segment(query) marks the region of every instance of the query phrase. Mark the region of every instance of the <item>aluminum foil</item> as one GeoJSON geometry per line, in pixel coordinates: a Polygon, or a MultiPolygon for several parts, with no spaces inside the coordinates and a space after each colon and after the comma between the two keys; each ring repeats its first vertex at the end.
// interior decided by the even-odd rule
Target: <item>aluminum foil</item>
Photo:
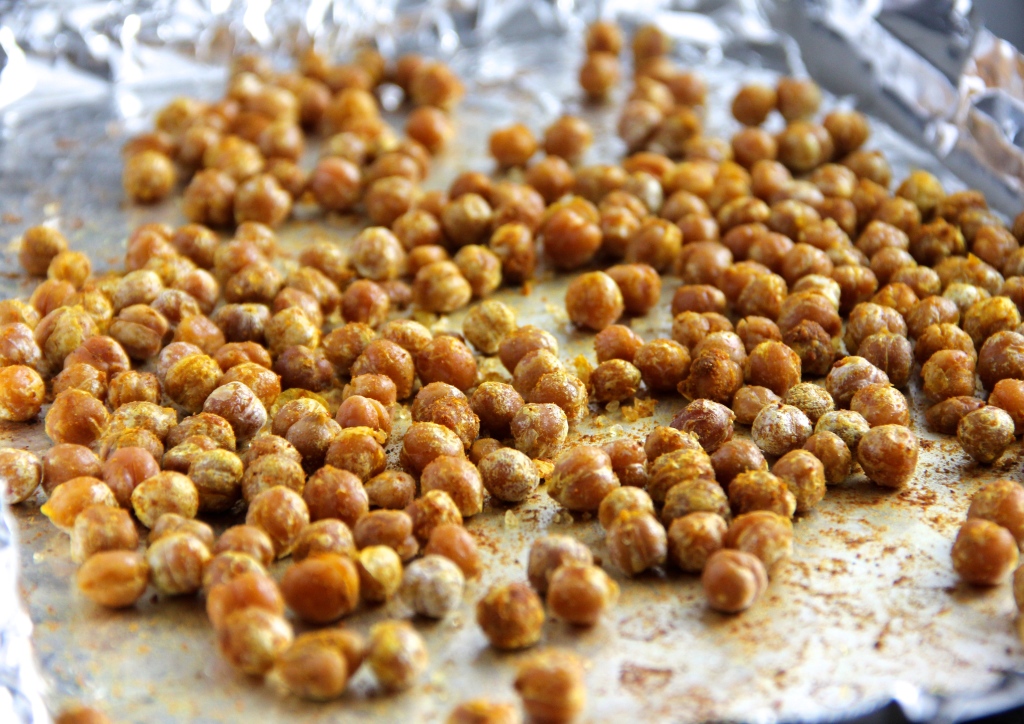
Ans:
{"type": "MultiPolygon", "coordinates": [[[[897,176],[918,165],[937,172],[951,189],[969,184],[984,191],[995,208],[1009,216],[1020,212],[1024,197],[1024,56],[981,26],[968,1],[895,0],[578,0],[301,0],[149,0],[94,2],[82,0],[0,0],[0,110],[4,126],[2,198],[14,198],[12,173],[40,159],[10,143],[25,128],[18,122],[43,108],[85,108],[81,115],[54,121],[45,132],[64,139],[110,113],[102,100],[113,96],[121,131],[143,128],[159,97],[177,92],[185,82],[196,93],[214,94],[226,59],[234,52],[258,50],[285,64],[296,49],[311,43],[339,58],[362,42],[372,42],[387,55],[418,49],[448,58],[473,89],[465,109],[472,120],[513,117],[540,125],[579,101],[571,74],[550,74],[548,67],[572,67],[579,61],[581,29],[596,17],[615,17],[628,28],[654,20],[678,40],[675,52],[684,63],[700,67],[709,78],[713,96],[707,123],[712,131],[727,122],[724,106],[742,78],[808,72],[837,96],[845,96],[890,126],[876,124],[873,145],[892,155],[897,176]],[[907,147],[907,137],[922,147],[907,147]]],[[[15,569],[18,555],[6,514],[0,521],[0,721],[46,721],[42,681],[29,654],[31,625],[17,602],[15,569]]],[[[118,189],[73,189],[83,169],[100,167],[92,148],[54,153],[44,190],[21,190],[24,207],[4,211],[52,215],[65,213],[54,201],[75,194],[93,218],[90,251],[116,253],[124,231],[143,217],[118,208],[118,189]]],[[[1019,682],[1010,676],[996,694],[970,700],[931,697],[914,685],[894,686],[891,695],[909,719],[957,721],[1021,702],[1019,682]]],[[[602,147],[595,149],[595,160],[611,160],[623,150],[613,134],[614,117],[600,116],[602,147]]],[[[453,157],[441,161],[435,183],[442,184],[467,160],[453,157]]],[[[479,156],[468,161],[487,170],[479,156]]]]}

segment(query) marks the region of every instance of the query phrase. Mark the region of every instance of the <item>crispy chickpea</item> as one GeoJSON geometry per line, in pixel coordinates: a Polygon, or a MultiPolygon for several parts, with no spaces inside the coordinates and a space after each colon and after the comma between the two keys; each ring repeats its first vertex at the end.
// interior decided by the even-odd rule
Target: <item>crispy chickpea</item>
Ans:
{"type": "Polygon", "coordinates": [[[446,382],[461,390],[467,390],[476,383],[477,373],[477,365],[472,353],[464,342],[454,336],[442,335],[431,340],[416,356],[416,369],[425,385],[432,382],[446,382]]]}
{"type": "Polygon", "coordinates": [[[1024,432],[1024,381],[1013,379],[1004,379],[995,384],[989,396],[988,404],[999,408],[1007,412],[1014,421],[1015,425],[1014,435],[1024,432]]]}
{"type": "Polygon", "coordinates": [[[964,331],[970,335],[976,347],[980,347],[984,341],[999,331],[1014,331],[1020,324],[1020,314],[1016,306],[1008,297],[997,296],[981,300],[971,305],[963,315],[962,324],[964,331]]]}
{"type": "Polygon", "coordinates": [[[602,363],[614,359],[619,359],[632,363],[638,351],[644,344],[642,338],[629,328],[622,325],[610,325],[595,335],[594,344],[598,362],[602,363]]]}
{"type": "Polygon", "coordinates": [[[39,486],[43,476],[43,466],[39,458],[29,451],[12,448],[0,448],[0,493],[9,505],[20,503],[30,498],[39,486]]]}
{"type": "Polygon", "coordinates": [[[261,493],[251,501],[246,516],[246,524],[260,528],[268,535],[273,543],[276,557],[284,557],[290,553],[302,529],[309,524],[309,512],[306,503],[298,493],[284,486],[275,486],[261,493]]]}
{"type": "Polygon", "coordinates": [[[523,702],[523,707],[532,720],[548,722],[569,722],[577,718],[586,706],[585,674],[582,662],[574,653],[558,649],[546,649],[539,652],[519,665],[514,685],[523,702]]]}
{"type": "Polygon", "coordinates": [[[936,351],[921,368],[922,388],[926,395],[936,401],[940,401],[957,396],[969,396],[974,393],[975,385],[974,375],[975,365],[973,357],[962,351],[949,349],[936,351]]]}
{"type": "Polygon", "coordinates": [[[826,485],[834,485],[843,482],[850,473],[852,465],[852,454],[842,438],[830,431],[823,430],[814,433],[804,444],[803,449],[808,451],[822,463],[826,485]]]}
{"type": "Polygon", "coordinates": [[[773,466],[771,472],[784,481],[796,500],[796,511],[800,513],[810,512],[824,497],[826,484],[824,467],[823,463],[811,453],[803,449],[795,449],[782,456],[773,466]]]}
{"type": "Polygon", "coordinates": [[[640,511],[628,511],[621,514],[613,523],[607,534],[607,543],[609,556],[614,564],[628,576],[634,576],[652,567],[664,564],[667,554],[667,537],[664,527],[652,514],[640,511]]]}
{"type": "Polygon", "coordinates": [[[463,526],[455,524],[442,524],[437,526],[432,530],[427,543],[423,550],[425,555],[442,556],[450,560],[458,566],[466,578],[474,578],[480,575],[482,567],[475,538],[463,526]]]}
{"type": "Polygon", "coordinates": [[[916,435],[904,426],[898,425],[879,425],[865,433],[856,447],[856,457],[868,478],[879,485],[898,489],[904,487],[912,478],[917,466],[919,443],[916,435]]]}
{"type": "Polygon", "coordinates": [[[738,475],[749,470],[767,470],[767,464],[762,453],[754,443],[747,439],[736,438],[723,443],[711,456],[711,460],[714,470],[715,478],[723,488],[727,488],[730,482],[738,475]]]}
{"type": "Polygon", "coordinates": [[[981,464],[990,464],[996,461],[1015,439],[1014,430],[1014,420],[1007,412],[992,405],[988,405],[963,416],[957,426],[957,437],[965,452],[981,464]]]}
{"type": "Polygon", "coordinates": [[[953,567],[959,576],[968,583],[988,586],[997,585],[1008,580],[1018,561],[1018,550],[1015,539],[1009,531],[993,522],[979,518],[971,518],[961,528],[953,545],[952,554],[953,567]]]}
{"type": "Polygon", "coordinates": [[[655,514],[653,502],[648,494],[638,487],[628,487],[624,486],[611,491],[602,501],[598,511],[598,515],[601,526],[607,530],[616,521],[620,514],[627,511],[640,511],[655,514]]]}
{"type": "Polygon", "coordinates": [[[540,481],[538,471],[528,456],[517,450],[509,448],[501,448],[487,455],[478,463],[483,485],[491,495],[503,501],[514,503],[525,500],[536,490],[540,481]]]}
{"type": "Polygon", "coordinates": [[[470,517],[482,511],[483,497],[483,486],[481,474],[471,462],[462,457],[438,456],[422,470],[420,481],[421,487],[424,494],[434,490],[445,492],[450,496],[463,517],[470,517]]]}
{"type": "Polygon", "coordinates": [[[684,380],[689,369],[691,360],[687,349],[674,340],[658,339],[644,344],[636,353],[633,362],[640,371],[644,382],[652,392],[673,390],[684,380]]]}
{"type": "Polygon", "coordinates": [[[851,398],[850,409],[854,412],[861,414],[871,427],[883,424],[890,424],[909,425],[910,419],[910,413],[906,398],[894,387],[886,383],[875,383],[862,388],[851,398]]]}
{"type": "Polygon", "coordinates": [[[255,676],[263,675],[272,668],[279,656],[288,649],[293,640],[293,633],[290,625],[280,615],[255,607],[247,607],[234,612],[225,619],[218,633],[218,643],[221,652],[230,664],[244,673],[255,676]]]}
{"type": "Polygon", "coordinates": [[[547,482],[549,495],[570,511],[596,511],[606,495],[619,486],[619,482],[613,470],[610,457],[601,448],[590,446],[580,446],[563,453],[558,459],[547,482]]]}
{"type": "Polygon", "coordinates": [[[601,230],[597,223],[589,221],[581,214],[570,208],[561,208],[553,213],[544,226],[542,241],[544,250],[557,268],[564,270],[571,270],[583,266],[592,259],[600,248],[602,240],[601,230]]]}
{"type": "Polygon", "coordinates": [[[335,554],[325,553],[305,558],[289,567],[281,580],[281,592],[287,605],[302,619],[314,623],[328,623],[351,613],[359,602],[359,576],[356,566],[349,557],[335,554]]]}
{"type": "Polygon", "coordinates": [[[366,658],[366,662],[382,687],[390,691],[398,691],[410,688],[425,671],[428,665],[428,653],[424,641],[408,622],[401,621],[384,621],[373,626],[369,633],[366,658]]]}
{"type": "Polygon", "coordinates": [[[1015,481],[1002,479],[987,483],[974,494],[968,513],[968,518],[979,518],[991,521],[1007,529],[1019,540],[1024,539],[1024,488],[1015,481]]]}
{"type": "Polygon", "coordinates": [[[88,598],[100,605],[111,608],[123,608],[133,605],[144,593],[149,583],[149,567],[143,554],[134,551],[122,550],[113,550],[97,553],[89,557],[77,572],[76,581],[79,590],[88,598]]]}
{"type": "Polygon", "coordinates": [[[768,579],[764,566],[756,556],[740,551],[723,549],[711,554],[706,562],[702,576],[702,584],[710,606],[716,610],[726,613],[737,613],[750,607],[764,592],[767,587],[768,579]]]}
{"type": "Polygon", "coordinates": [[[465,584],[464,576],[461,569],[453,562],[443,556],[435,555],[428,555],[415,561],[405,568],[399,593],[408,606],[417,614],[435,619],[442,618],[455,609],[461,601],[465,584]]]}
{"type": "Polygon", "coordinates": [[[176,180],[176,176],[173,162],[164,154],[154,150],[148,150],[131,156],[125,161],[122,181],[125,193],[136,203],[146,204],[158,202],[169,194],[176,180]]]}
{"type": "MultiPolygon", "coordinates": [[[[1014,332],[1005,331],[996,333],[983,344],[978,355],[978,374],[985,388],[990,390],[1000,379],[1024,379],[1024,369],[1019,361],[1019,350],[1024,349],[1024,336],[1014,332]]],[[[973,391],[963,394],[972,394],[973,391]]]]}
{"type": "Polygon", "coordinates": [[[550,580],[546,599],[549,608],[555,617],[578,626],[593,626],[599,621],[603,613],[614,606],[618,602],[619,586],[598,566],[570,564],[562,566],[555,571],[550,580]]]}
{"type": "Polygon", "coordinates": [[[781,342],[770,340],[761,343],[747,356],[744,373],[748,384],[767,388],[777,395],[785,395],[790,388],[799,383],[801,375],[801,361],[797,353],[781,342]]]}
{"type": "Polygon", "coordinates": [[[316,555],[329,554],[347,556],[356,556],[356,548],[350,527],[340,520],[328,518],[311,523],[303,529],[296,540],[292,555],[293,561],[297,562],[316,555]]]}
{"type": "MultiPolygon", "coordinates": [[[[22,365],[13,365],[0,368],[0,420],[23,422],[31,419],[39,414],[45,397],[45,385],[40,375],[30,367],[22,365]]],[[[54,438],[50,431],[51,427],[56,431],[58,426],[65,427],[72,425],[79,429],[80,425],[67,418],[78,416],[78,410],[62,405],[62,411],[55,418],[55,413],[49,411],[46,417],[47,432],[55,442],[62,442],[66,440],[54,438]]],[[[75,389],[69,389],[65,392],[60,392],[60,374],[55,381],[55,392],[58,392],[58,399],[65,400],[68,394],[74,392],[89,397],[93,396],[86,391],[75,389]]],[[[91,416],[88,412],[84,413],[86,419],[100,418],[98,407],[91,416]]],[[[82,442],[75,433],[68,442],[82,442]]],[[[77,394],[74,399],[80,399],[77,394]]]]}
{"type": "Polygon", "coordinates": [[[783,402],[801,409],[812,423],[816,423],[822,415],[835,409],[834,402],[830,394],[824,388],[812,383],[801,383],[792,387],[783,397],[783,402]]]}
{"type": "Polygon", "coordinates": [[[671,427],[681,430],[685,433],[694,433],[705,451],[712,453],[732,437],[735,414],[726,406],[708,399],[696,399],[674,417],[670,424],[671,427]]]}
{"type": "Polygon", "coordinates": [[[619,81],[620,71],[619,61],[613,54],[597,51],[588,54],[587,58],[579,72],[579,82],[581,87],[592,100],[602,100],[619,81]]]}
{"type": "Polygon", "coordinates": [[[540,598],[530,587],[523,583],[517,582],[492,586],[485,596],[478,601],[476,609],[477,622],[493,647],[505,650],[512,650],[526,648],[533,645],[539,641],[545,616],[540,598]]]}
{"type": "Polygon", "coordinates": [[[591,373],[590,380],[593,398],[598,402],[621,401],[629,398],[636,394],[642,380],[641,372],[632,363],[619,359],[612,359],[600,363],[591,373]]]}
{"type": "Polygon", "coordinates": [[[752,425],[758,414],[766,405],[780,401],[780,397],[766,387],[747,385],[736,392],[733,399],[732,409],[739,424],[752,425]]]}
{"type": "Polygon", "coordinates": [[[778,402],[765,405],[753,421],[751,432],[752,437],[760,449],[770,455],[782,455],[801,446],[812,433],[812,423],[799,408],[778,402]]]}
{"type": "Polygon", "coordinates": [[[857,354],[865,359],[886,374],[893,386],[899,388],[905,388],[909,381],[913,362],[913,346],[906,337],[888,332],[879,332],[868,337],[862,342],[857,350],[857,354]]]}
{"type": "Polygon", "coordinates": [[[74,562],[82,563],[96,553],[112,550],[133,550],[138,546],[139,536],[129,513],[123,509],[101,504],[88,507],[76,516],[71,531],[71,557],[74,562]]]}
{"type": "Polygon", "coordinates": [[[536,252],[533,241],[533,233],[526,225],[519,223],[507,223],[498,227],[491,236],[488,246],[499,258],[502,264],[502,273],[504,280],[514,284],[522,283],[533,277],[536,264],[536,252]]]}
{"type": "Polygon", "coordinates": [[[631,263],[640,263],[648,265],[660,273],[664,273],[671,269],[679,257],[682,250],[682,234],[679,227],[663,219],[650,217],[641,221],[640,225],[630,238],[626,251],[626,262],[631,263]]]}
{"type": "Polygon", "coordinates": [[[613,324],[622,314],[624,310],[623,295],[613,278],[602,272],[591,272],[575,277],[566,290],[565,305],[570,319],[579,326],[599,331],[613,324]]]}
{"type": "Polygon", "coordinates": [[[537,150],[538,142],[528,127],[520,123],[496,130],[492,133],[489,141],[490,153],[501,167],[524,166],[537,150]]]}
{"type": "Polygon", "coordinates": [[[577,163],[593,143],[593,132],[587,122],[580,118],[566,115],[561,117],[552,123],[546,130],[544,136],[544,149],[547,154],[565,159],[570,164],[577,163]]]}
{"type": "Polygon", "coordinates": [[[495,300],[487,300],[471,308],[464,319],[462,328],[467,340],[479,351],[488,355],[492,355],[498,352],[500,343],[505,336],[517,328],[515,311],[503,303],[495,300]]]}
{"type": "Polygon", "coordinates": [[[514,372],[520,361],[530,352],[542,349],[557,355],[558,351],[558,344],[556,339],[551,333],[532,325],[524,325],[506,335],[500,342],[498,353],[502,363],[509,372],[514,372]]]}
{"type": "Polygon", "coordinates": [[[728,526],[722,516],[709,512],[694,512],[673,520],[668,532],[669,560],[683,571],[696,573],[702,571],[711,555],[723,548],[723,542],[728,526]]]}
{"type": "Polygon", "coordinates": [[[151,579],[154,586],[160,593],[168,596],[195,593],[201,588],[204,570],[211,557],[208,547],[197,538],[186,532],[174,532],[151,542],[146,552],[146,559],[149,566],[151,579]]]}
{"type": "Polygon", "coordinates": [[[46,276],[49,266],[56,257],[63,252],[67,251],[67,240],[61,232],[52,226],[32,226],[23,234],[19,251],[19,261],[22,267],[31,276],[46,276]]]}
{"type": "Polygon", "coordinates": [[[574,425],[580,422],[587,416],[589,399],[586,385],[577,377],[565,371],[554,371],[541,375],[527,397],[531,403],[536,404],[550,403],[559,406],[565,414],[568,422],[574,425]]]}
{"type": "Polygon", "coordinates": [[[339,157],[331,156],[320,159],[309,178],[308,187],[319,205],[327,211],[345,212],[352,208],[358,200],[361,192],[361,177],[359,167],[349,161],[339,157]]]}
{"type": "Polygon", "coordinates": [[[722,486],[713,480],[705,478],[697,478],[683,481],[672,486],[665,495],[661,518],[666,527],[674,520],[694,512],[711,512],[728,519],[730,512],[729,502],[722,486]]]}
{"type": "Polygon", "coordinates": [[[552,457],[562,447],[568,432],[568,420],[564,411],[557,404],[545,403],[536,404],[530,403],[522,406],[512,419],[510,425],[511,432],[518,450],[535,459],[552,457]]]}
{"type": "Polygon", "coordinates": [[[223,553],[232,552],[249,556],[263,566],[269,566],[273,561],[275,556],[274,545],[271,537],[260,528],[249,525],[236,525],[224,531],[217,540],[210,551],[216,556],[223,553]]]}
{"type": "Polygon", "coordinates": [[[384,545],[369,545],[353,556],[358,570],[360,583],[360,595],[364,600],[374,603],[381,603],[388,600],[397,593],[402,581],[403,571],[402,560],[392,548],[384,545]]]}
{"type": "Polygon", "coordinates": [[[438,313],[452,312],[466,305],[472,297],[472,287],[462,274],[457,265],[449,261],[437,261],[426,265],[417,271],[413,285],[413,301],[426,311],[438,313]]]}
{"type": "Polygon", "coordinates": [[[733,117],[741,123],[748,126],[759,126],[765,121],[769,114],[776,106],[776,90],[768,86],[756,84],[742,86],[732,101],[731,109],[733,117]]]}
{"type": "Polygon", "coordinates": [[[844,408],[848,406],[854,394],[859,390],[871,384],[880,383],[885,383],[889,381],[885,374],[865,359],[860,357],[849,356],[843,358],[835,363],[826,378],[826,389],[833,398],[837,407],[844,408]]]}
{"type": "Polygon", "coordinates": [[[421,106],[410,113],[406,123],[406,134],[412,139],[420,143],[431,153],[437,153],[450,141],[454,134],[454,130],[447,115],[439,109],[428,106],[421,106]]]}

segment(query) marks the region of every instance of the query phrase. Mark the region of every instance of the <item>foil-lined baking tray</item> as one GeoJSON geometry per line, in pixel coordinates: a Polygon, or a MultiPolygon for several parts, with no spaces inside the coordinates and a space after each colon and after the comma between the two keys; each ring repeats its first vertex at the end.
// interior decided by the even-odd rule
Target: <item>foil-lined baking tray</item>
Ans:
{"type": "MultiPolygon", "coordinates": [[[[643,2],[480,1],[302,2],[167,0],[160,2],[0,2],[2,140],[0,144],[0,215],[5,295],[26,295],[30,289],[16,274],[17,235],[29,225],[52,219],[99,268],[118,267],[125,237],[140,222],[183,220],[175,200],[147,210],[126,206],[120,191],[120,143],[146,126],[153,110],[181,92],[213,99],[222,89],[224,56],[231,51],[260,49],[280,61],[308,41],[339,56],[369,37],[386,53],[423,50],[446,57],[467,81],[469,92],[456,117],[458,142],[438,159],[428,186],[442,188],[463,168],[490,171],[485,142],[491,129],[518,119],[538,130],[566,109],[589,117],[602,138],[588,161],[613,161],[622,151],[614,133],[616,110],[585,105],[575,85],[583,26],[597,16],[618,18],[628,27],[655,20],[676,37],[678,59],[704,73],[711,90],[706,121],[709,134],[731,134],[728,102],[740,84],[807,69],[846,104],[855,104],[892,124],[875,123],[871,146],[887,152],[898,178],[917,166],[937,173],[949,189],[978,186],[1005,215],[1021,210],[1021,56],[978,25],[967,3],[799,1],[643,2]]],[[[1024,664],[1009,590],[973,590],[958,583],[949,566],[949,547],[973,491],[987,478],[1019,474],[1020,454],[1016,447],[989,470],[972,465],[954,440],[937,440],[924,429],[916,400],[915,427],[924,443],[915,484],[900,494],[884,492],[857,478],[831,491],[822,506],[798,523],[795,558],[776,574],[767,597],[742,617],[721,617],[706,610],[697,580],[672,574],[623,582],[623,599],[610,620],[587,632],[548,622],[545,642],[573,647],[591,659],[589,721],[821,721],[847,718],[892,702],[912,721],[958,721],[1024,703],[1018,678],[1006,675],[1024,664]]],[[[469,523],[486,553],[488,574],[471,585],[458,615],[423,627],[433,662],[423,685],[398,697],[379,697],[363,674],[342,701],[320,707],[286,699],[233,673],[214,652],[214,639],[198,600],[149,600],[127,613],[98,610],[75,592],[67,537],[50,526],[33,500],[10,511],[20,546],[0,534],[0,721],[46,721],[42,702],[95,701],[118,721],[282,721],[299,715],[314,721],[369,717],[385,721],[439,721],[459,700],[482,694],[512,701],[511,676],[517,657],[490,651],[473,620],[473,603],[493,580],[521,578],[528,543],[541,533],[570,531],[604,553],[597,521],[572,520],[541,493],[518,509],[491,505],[469,523]],[[19,589],[33,622],[40,676],[27,650],[28,622],[14,595],[14,552],[22,562],[19,589]]],[[[561,307],[566,282],[546,272],[528,297],[509,289],[498,296],[518,308],[521,322],[541,324],[558,335],[564,360],[591,353],[589,336],[573,331],[561,307]]],[[[649,417],[628,420],[622,409],[604,410],[579,429],[577,442],[644,435],[657,423],[664,424],[683,402],[662,401],[649,417]]],[[[344,245],[355,230],[344,220],[293,223],[281,232],[287,249],[325,237],[344,245]]],[[[659,310],[633,324],[644,337],[669,336],[671,280],[659,310]]],[[[42,425],[3,428],[3,443],[45,450],[42,425]]],[[[351,623],[361,630],[393,610],[362,611],[351,623]]],[[[435,323],[458,329],[459,315],[435,323]]],[[[399,416],[393,441],[408,421],[399,416]]]]}

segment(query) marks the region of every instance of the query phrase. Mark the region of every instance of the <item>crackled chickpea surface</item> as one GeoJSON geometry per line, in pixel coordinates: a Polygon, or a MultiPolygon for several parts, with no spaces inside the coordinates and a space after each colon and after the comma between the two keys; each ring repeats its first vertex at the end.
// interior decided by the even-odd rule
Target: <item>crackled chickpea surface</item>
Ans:
{"type": "MultiPolygon", "coordinates": [[[[707,619],[785,600],[785,566],[794,566],[805,521],[826,512],[835,488],[851,478],[894,500],[929,484],[917,475],[921,428],[956,438],[968,464],[1003,468],[1024,427],[1024,213],[1008,228],[976,191],[947,191],[937,177],[917,168],[896,181],[859,111],[823,109],[823,91],[809,78],[738,84],[728,110],[739,125],[730,139],[712,136],[705,81],[673,60],[671,35],[650,24],[626,38],[614,21],[590,25],[576,78],[588,105],[612,107],[628,155],[615,164],[595,152],[605,141],[582,115],[498,119],[487,130],[491,174],[461,169],[442,190],[431,173],[460,133],[459,103],[468,90],[446,63],[411,53],[392,60],[364,47],[346,64],[304,49],[295,72],[279,72],[255,55],[236,58],[221,102],[174,99],[124,149],[123,187],[128,200],[160,210],[179,185],[185,225],[145,224],[127,238],[123,263],[107,273],[78,248],[82,237],[68,221],[29,227],[15,242],[19,264],[39,284],[23,300],[0,301],[0,421],[13,426],[41,421],[49,450],[0,449],[0,487],[10,504],[34,505],[69,538],[76,585],[87,600],[111,609],[202,592],[218,650],[231,667],[287,696],[322,702],[365,695],[348,683],[365,666],[377,693],[437,686],[445,660],[426,619],[472,628],[481,645],[513,651],[579,636],[606,623],[650,581],[702,590],[707,619]],[[530,550],[521,571],[501,565],[486,526],[496,518],[530,550]],[[289,249],[286,224],[294,217],[332,232],[289,249]],[[621,62],[624,47],[633,53],[632,75],[621,62]]],[[[1013,585],[1024,602],[1024,574],[1013,575],[1024,534],[1024,487],[1007,478],[981,487],[950,550],[949,575],[975,586],[1013,585]]],[[[536,721],[573,722],[586,709],[585,661],[570,651],[540,648],[513,661],[488,654],[486,666],[513,667],[519,706],[483,698],[455,705],[448,721],[536,721]]]]}

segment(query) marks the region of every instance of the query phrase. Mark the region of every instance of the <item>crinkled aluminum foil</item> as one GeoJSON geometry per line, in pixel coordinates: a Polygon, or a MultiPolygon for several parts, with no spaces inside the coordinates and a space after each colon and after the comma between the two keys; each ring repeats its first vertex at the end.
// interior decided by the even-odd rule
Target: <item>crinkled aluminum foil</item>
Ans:
{"type": "MultiPolygon", "coordinates": [[[[1012,216],[1020,211],[1024,197],[1024,55],[980,26],[968,0],[680,0],[670,3],[647,0],[309,0],[123,0],[0,0],[0,111],[16,115],[26,108],[57,107],[109,93],[112,87],[130,101],[133,91],[223,76],[223,62],[232,52],[258,50],[283,59],[311,42],[340,58],[358,42],[371,41],[387,55],[419,49],[448,57],[464,77],[480,86],[523,78],[524,94],[543,117],[556,113],[566,88],[544,88],[542,65],[574,58],[582,28],[596,17],[615,17],[628,27],[653,20],[678,39],[676,54],[689,64],[729,70],[739,63],[776,72],[809,73],[835,94],[853,96],[859,106],[921,144],[964,181],[984,191],[995,209],[1012,216]],[[539,37],[553,38],[543,55],[516,52],[539,37]]],[[[30,654],[31,623],[17,602],[17,557],[6,511],[0,521],[0,721],[48,721],[42,701],[43,684],[30,654]]],[[[997,697],[962,703],[937,700],[917,690],[897,692],[896,701],[911,721],[931,720],[939,713],[954,722],[1021,702],[1019,680],[1011,679],[997,697]]],[[[121,105],[125,117],[140,105],[127,102],[121,105]]],[[[891,133],[880,144],[902,142],[891,133]]],[[[611,139],[607,155],[619,149],[611,139]]]]}

